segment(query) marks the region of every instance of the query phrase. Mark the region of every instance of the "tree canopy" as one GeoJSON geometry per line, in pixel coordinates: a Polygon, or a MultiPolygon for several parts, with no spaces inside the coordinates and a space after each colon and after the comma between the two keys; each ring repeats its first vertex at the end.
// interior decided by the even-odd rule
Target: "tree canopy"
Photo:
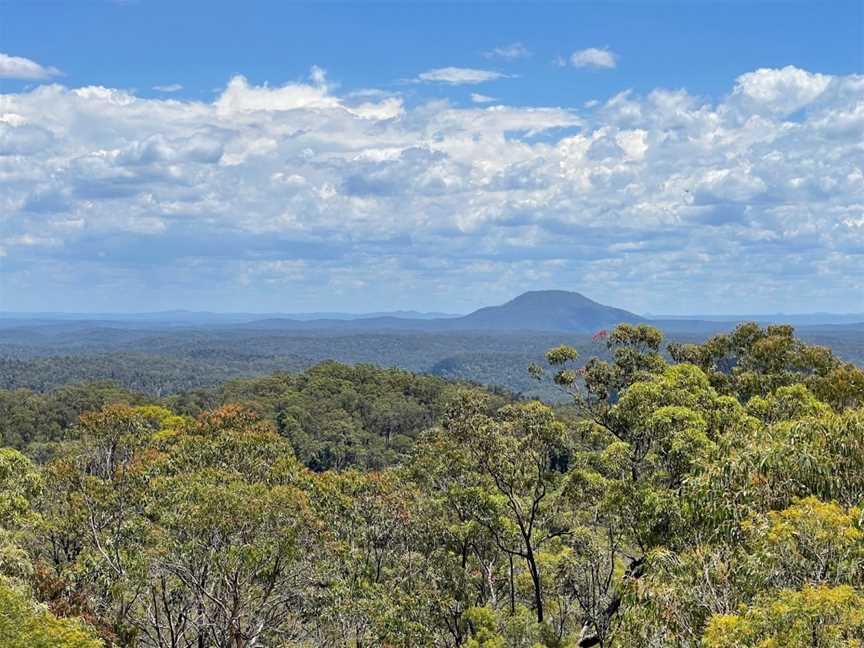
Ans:
{"type": "Polygon", "coordinates": [[[595,355],[582,364],[578,349],[558,345],[529,374],[550,376],[572,403],[561,409],[407,372],[326,363],[304,373],[230,382],[218,388],[151,400],[104,385],[71,388],[56,396],[7,398],[0,456],[0,644],[12,646],[119,646],[155,648],[351,647],[622,648],[629,646],[843,648],[864,645],[864,502],[864,372],[823,348],[806,346],[789,327],[744,326],[702,344],[665,347],[661,334],[647,325],[623,325],[595,336],[595,355]]]}

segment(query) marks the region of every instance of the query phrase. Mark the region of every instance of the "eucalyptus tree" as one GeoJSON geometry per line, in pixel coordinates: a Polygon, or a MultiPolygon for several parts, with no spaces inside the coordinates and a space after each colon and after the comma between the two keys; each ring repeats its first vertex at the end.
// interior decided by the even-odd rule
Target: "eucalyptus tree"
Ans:
{"type": "Polygon", "coordinates": [[[557,524],[563,474],[561,462],[566,454],[564,426],[555,419],[551,409],[536,402],[504,407],[495,415],[487,415],[484,401],[467,392],[463,398],[453,404],[443,426],[447,438],[465,452],[474,469],[463,477],[473,482],[482,501],[473,512],[474,520],[487,531],[497,547],[510,558],[524,561],[531,578],[533,606],[538,624],[545,621],[543,577],[539,553],[546,544],[568,533],[567,529],[557,524]]]}

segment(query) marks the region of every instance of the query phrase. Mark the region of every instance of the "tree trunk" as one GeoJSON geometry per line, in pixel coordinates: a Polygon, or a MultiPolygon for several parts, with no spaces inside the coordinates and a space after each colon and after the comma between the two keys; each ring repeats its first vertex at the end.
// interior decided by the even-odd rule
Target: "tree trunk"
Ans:
{"type": "Polygon", "coordinates": [[[527,560],[532,579],[534,591],[534,596],[538,623],[543,623],[544,617],[542,597],[542,592],[540,574],[536,562],[533,551],[530,544],[526,542],[527,552],[527,560]]]}
{"type": "Polygon", "coordinates": [[[511,616],[515,614],[515,595],[514,574],[513,555],[508,553],[509,561],[509,586],[510,600],[511,616]]]}

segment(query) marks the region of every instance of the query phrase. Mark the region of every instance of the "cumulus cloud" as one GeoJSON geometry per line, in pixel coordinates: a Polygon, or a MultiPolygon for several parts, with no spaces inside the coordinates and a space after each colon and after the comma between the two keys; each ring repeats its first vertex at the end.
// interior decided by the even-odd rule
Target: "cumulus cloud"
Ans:
{"type": "Polygon", "coordinates": [[[620,93],[586,109],[546,106],[473,105],[460,108],[440,99],[406,107],[399,95],[367,91],[338,95],[322,73],[285,85],[263,85],[235,76],[212,102],[142,97],[128,91],[96,86],[70,89],[56,83],[0,96],[0,226],[4,233],[2,275],[7,308],[74,307],[76,302],[134,309],[141,301],[174,296],[173,306],[271,310],[288,309],[327,293],[353,309],[388,305],[423,306],[414,299],[445,304],[455,285],[469,303],[489,303],[541,284],[569,287],[634,308],[652,309],[658,303],[680,309],[788,307],[836,308],[862,292],[864,241],[864,77],[823,75],[794,68],[754,71],[730,81],[726,96],[713,102],[679,89],[620,93]]]}
{"type": "Polygon", "coordinates": [[[27,58],[0,53],[0,78],[26,80],[43,80],[62,74],[57,68],[44,66],[27,58]]]}
{"type": "Polygon", "coordinates": [[[766,110],[781,115],[788,115],[814,102],[830,86],[831,76],[813,73],[790,66],[780,69],[761,69],[739,76],[732,95],[741,101],[744,109],[750,112],[758,112],[766,110]]]}
{"type": "Polygon", "coordinates": [[[154,90],[162,92],[171,93],[180,91],[183,89],[183,85],[176,83],[171,84],[161,85],[152,86],[154,90]]]}
{"type": "Polygon", "coordinates": [[[494,71],[468,68],[452,67],[447,67],[429,70],[418,75],[417,79],[419,82],[436,83],[444,83],[452,85],[456,85],[477,84],[508,77],[505,74],[494,71]]]}
{"type": "Polygon", "coordinates": [[[497,47],[483,53],[483,57],[490,59],[500,59],[509,61],[524,58],[530,57],[532,53],[520,42],[517,42],[508,45],[497,47]]]}
{"type": "Polygon", "coordinates": [[[472,102],[481,104],[484,103],[489,103],[495,101],[495,98],[485,95],[478,93],[471,93],[470,98],[472,102]]]}
{"type": "Polygon", "coordinates": [[[216,102],[216,108],[223,114],[229,114],[260,111],[265,112],[320,108],[334,108],[340,105],[337,98],[329,94],[326,87],[320,83],[310,85],[299,83],[288,84],[274,88],[267,86],[251,86],[245,77],[239,75],[232,78],[216,102]]]}
{"type": "Polygon", "coordinates": [[[569,59],[569,63],[575,67],[586,68],[612,69],[617,66],[617,55],[608,49],[588,48],[572,53],[569,59]]]}

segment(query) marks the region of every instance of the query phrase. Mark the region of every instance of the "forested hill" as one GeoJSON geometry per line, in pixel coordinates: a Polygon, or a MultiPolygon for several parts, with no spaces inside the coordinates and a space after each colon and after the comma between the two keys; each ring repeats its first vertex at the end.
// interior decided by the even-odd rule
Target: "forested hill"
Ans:
{"type": "MultiPolygon", "coordinates": [[[[162,398],[125,389],[112,382],[75,383],[42,394],[26,389],[0,390],[0,447],[13,447],[41,460],[51,457],[63,443],[75,439],[79,416],[112,404],[131,406],[165,406],[178,415],[195,417],[222,406],[240,404],[273,426],[278,433],[289,440],[296,456],[312,470],[353,468],[378,469],[395,463],[406,455],[421,432],[439,423],[448,405],[458,390],[468,388],[468,384],[396,369],[383,369],[368,365],[348,365],[332,362],[325,362],[294,375],[281,372],[257,378],[231,380],[212,388],[181,391],[162,398]]],[[[495,409],[516,399],[507,392],[476,388],[486,394],[495,409]]]]}

